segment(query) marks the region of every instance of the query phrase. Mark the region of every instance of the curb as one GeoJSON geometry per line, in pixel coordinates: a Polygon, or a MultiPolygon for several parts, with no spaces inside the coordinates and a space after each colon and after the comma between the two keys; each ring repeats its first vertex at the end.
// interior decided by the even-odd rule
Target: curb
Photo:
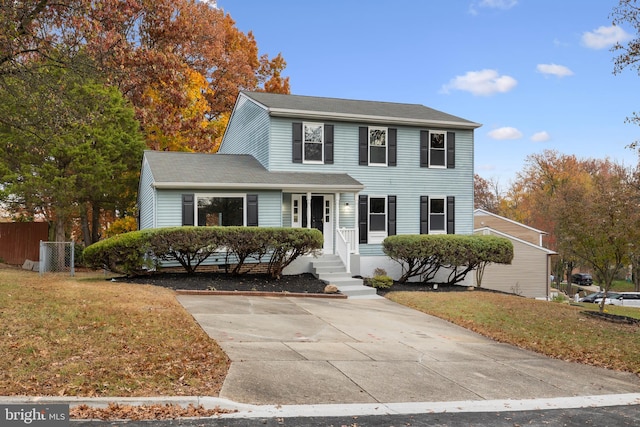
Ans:
{"type": "Polygon", "coordinates": [[[0,397],[0,404],[68,404],[72,406],[85,405],[97,408],[108,407],[109,403],[115,403],[134,406],[158,404],[173,404],[185,407],[190,404],[210,409],[218,408],[237,412],[216,415],[209,418],[255,418],[337,416],[358,416],[398,414],[402,415],[426,413],[476,413],[510,411],[525,411],[587,408],[634,405],[640,405],[640,393],[619,394],[515,400],[490,400],[439,402],[405,402],[383,403],[342,404],[288,405],[256,405],[239,403],[222,398],[194,396],[172,397],[165,396],[151,397],[101,397],[97,398],[45,396],[35,397],[20,396],[0,397]]]}

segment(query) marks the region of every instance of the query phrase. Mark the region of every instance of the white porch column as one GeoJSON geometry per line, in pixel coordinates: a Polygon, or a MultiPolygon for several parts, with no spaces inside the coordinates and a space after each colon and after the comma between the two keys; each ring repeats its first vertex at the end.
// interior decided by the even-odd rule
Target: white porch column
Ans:
{"type": "Polygon", "coordinates": [[[355,238],[354,247],[356,248],[355,252],[359,255],[359,235],[360,237],[359,228],[359,201],[358,196],[359,192],[355,192],[353,193],[354,203],[353,201],[354,207],[354,212],[355,216],[354,221],[355,227],[355,238]]]}
{"type": "Polygon", "coordinates": [[[311,225],[312,220],[311,209],[311,203],[312,193],[307,191],[306,195],[307,213],[307,228],[312,228],[312,223],[311,225]]]}
{"type": "MultiPolygon", "coordinates": [[[[334,236],[336,233],[335,229],[337,231],[340,227],[340,193],[335,193],[334,198],[335,221],[335,225],[334,236]]],[[[334,238],[334,242],[336,241],[334,238]]]]}

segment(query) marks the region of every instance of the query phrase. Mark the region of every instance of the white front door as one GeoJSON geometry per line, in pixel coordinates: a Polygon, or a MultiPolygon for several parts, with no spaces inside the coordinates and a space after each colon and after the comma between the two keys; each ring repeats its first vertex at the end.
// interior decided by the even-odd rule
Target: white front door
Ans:
{"type": "Polygon", "coordinates": [[[323,253],[333,253],[333,195],[311,195],[310,205],[307,201],[307,195],[295,194],[292,197],[292,227],[315,228],[323,232],[324,240],[323,253]]]}

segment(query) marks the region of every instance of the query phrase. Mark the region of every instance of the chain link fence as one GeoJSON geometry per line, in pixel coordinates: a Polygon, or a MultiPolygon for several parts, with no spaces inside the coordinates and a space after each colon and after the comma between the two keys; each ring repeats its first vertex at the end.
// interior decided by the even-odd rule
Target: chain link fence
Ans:
{"type": "Polygon", "coordinates": [[[71,276],[74,276],[75,247],[73,242],[47,242],[41,241],[40,244],[39,271],[40,275],[49,272],[69,272],[71,276]]]}

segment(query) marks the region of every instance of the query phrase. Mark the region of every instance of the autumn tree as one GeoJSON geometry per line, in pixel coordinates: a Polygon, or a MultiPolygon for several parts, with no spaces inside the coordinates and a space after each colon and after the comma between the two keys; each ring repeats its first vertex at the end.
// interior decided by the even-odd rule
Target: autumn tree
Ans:
{"type": "Polygon", "coordinates": [[[474,209],[482,209],[489,212],[498,214],[499,209],[499,205],[501,197],[498,186],[497,181],[489,181],[476,174],[474,176],[474,209]]]}
{"type": "MultiPolygon", "coordinates": [[[[634,70],[640,75],[640,7],[636,0],[620,0],[618,5],[613,10],[611,16],[613,25],[621,25],[628,24],[635,30],[636,34],[632,39],[626,42],[617,42],[611,49],[616,55],[614,59],[614,74],[618,74],[628,67],[634,70]]],[[[637,112],[633,112],[631,116],[626,119],[627,122],[640,125],[640,116],[637,112]]],[[[639,141],[635,141],[630,146],[637,149],[639,141]]]]}
{"type": "MultiPolygon", "coordinates": [[[[563,236],[559,243],[563,251],[572,255],[594,271],[595,275],[602,282],[605,293],[609,292],[614,279],[618,277],[629,257],[630,245],[634,243],[635,228],[637,224],[637,202],[628,171],[621,166],[603,160],[587,185],[574,185],[564,187],[556,201],[558,224],[558,230],[563,236]]],[[[604,310],[602,302],[600,310],[604,310]]]]}
{"type": "Polygon", "coordinates": [[[9,1],[1,0],[0,44],[3,54],[0,59],[0,75],[10,73],[18,66],[28,65],[34,60],[52,59],[50,53],[64,51],[69,54],[56,59],[70,57],[79,52],[90,55],[97,65],[97,72],[107,76],[107,84],[116,86],[132,103],[151,149],[215,152],[239,90],[262,90],[281,93],[289,93],[289,78],[281,76],[286,64],[281,55],[271,58],[266,55],[259,56],[256,42],[251,32],[245,34],[237,29],[232,18],[221,10],[195,0],[105,0],[9,1]]]}
{"type": "Polygon", "coordinates": [[[33,216],[39,215],[55,224],[56,241],[65,241],[72,221],[83,222],[85,244],[98,239],[98,220],[100,213],[107,209],[124,211],[134,203],[137,186],[137,174],[144,146],[133,110],[115,87],[107,87],[101,82],[87,76],[94,68],[84,69],[91,64],[76,63],[71,67],[61,67],[59,61],[46,61],[28,72],[20,73],[4,79],[0,88],[0,161],[0,201],[8,202],[12,212],[28,212],[33,216]]]}

